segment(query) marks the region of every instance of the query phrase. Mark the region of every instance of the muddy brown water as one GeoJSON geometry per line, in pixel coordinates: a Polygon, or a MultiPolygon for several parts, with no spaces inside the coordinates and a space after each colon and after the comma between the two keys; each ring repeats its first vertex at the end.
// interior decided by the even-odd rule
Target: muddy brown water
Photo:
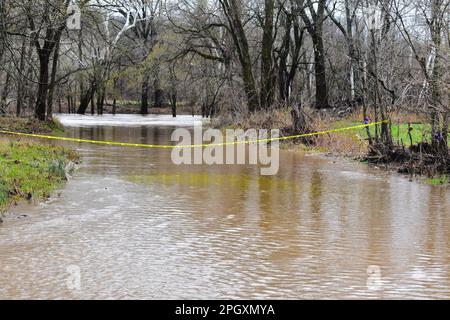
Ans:
{"type": "MultiPolygon", "coordinates": [[[[170,150],[131,148],[71,143],[81,152],[83,162],[75,177],[53,195],[49,201],[39,204],[21,204],[13,209],[0,228],[0,298],[76,299],[213,299],[242,298],[254,299],[361,298],[450,298],[450,193],[448,189],[410,181],[405,177],[349,162],[281,151],[279,175],[263,178],[255,166],[174,166],[170,160],[170,150]]],[[[112,116],[96,117],[59,116],[68,126],[66,135],[71,137],[157,144],[167,144],[174,126],[191,124],[191,117],[182,117],[174,121],[167,117],[112,116]]]]}

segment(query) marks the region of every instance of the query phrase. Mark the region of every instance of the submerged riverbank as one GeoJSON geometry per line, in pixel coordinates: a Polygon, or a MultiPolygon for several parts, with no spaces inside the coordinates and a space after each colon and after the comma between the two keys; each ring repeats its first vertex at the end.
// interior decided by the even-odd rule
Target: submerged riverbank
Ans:
{"type": "MultiPolygon", "coordinates": [[[[53,145],[5,135],[0,137],[0,213],[5,211],[9,204],[21,199],[43,199],[49,197],[50,193],[54,190],[65,180],[73,167],[73,163],[79,160],[77,153],[71,149],[53,145]]],[[[28,133],[44,133],[48,134],[61,132],[61,126],[53,122],[40,123],[34,120],[15,118],[8,118],[0,117],[0,130],[28,133]]]]}

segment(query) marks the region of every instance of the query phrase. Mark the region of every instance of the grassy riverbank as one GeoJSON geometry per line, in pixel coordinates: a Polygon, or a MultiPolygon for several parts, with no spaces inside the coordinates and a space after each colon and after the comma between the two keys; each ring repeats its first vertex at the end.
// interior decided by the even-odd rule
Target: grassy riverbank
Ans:
{"type": "MultiPolygon", "coordinates": [[[[291,140],[283,141],[288,147],[293,144],[297,145],[297,149],[313,152],[326,152],[355,157],[366,155],[369,147],[366,127],[344,131],[321,135],[313,136],[314,143],[308,146],[302,145],[301,140],[293,141],[291,140]]],[[[230,119],[225,120],[221,118],[212,125],[218,127],[235,129],[240,128],[245,130],[250,128],[261,129],[271,129],[276,128],[281,129],[281,134],[286,135],[294,134],[291,130],[293,124],[289,109],[282,109],[269,113],[260,113],[236,122],[230,119]]],[[[417,116],[405,115],[394,115],[391,128],[393,141],[397,144],[407,147],[423,142],[431,140],[431,126],[427,124],[425,119],[422,119],[417,116]]],[[[361,119],[365,118],[359,112],[345,117],[335,117],[330,114],[326,114],[314,117],[314,120],[307,119],[311,126],[312,131],[318,132],[352,127],[364,124],[361,119]]],[[[375,135],[375,128],[370,126],[369,131],[372,137],[375,135]]]]}
{"type": "MultiPolygon", "coordinates": [[[[394,161],[380,162],[374,163],[380,167],[426,178],[429,184],[436,185],[449,185],[450,168],[443,166],[437,166],[431,161],[427,160],[427,154],[423,156],[412,150],[419,145],[427,145],[431,140],[431,127],[426,120],[417,115],[407,114],[394,114],[391,118],[392,139],[397,151],[401,151],[398,158],[394,161]]],[[[359,128],[344,131],[322,134],[304,139],[298,139],[282,141],[281,148],[310,153],[319,153],[348,158],[367,163],[374,162],[368,157],[370,150],[367,128],[359,128]]],[[[293,126],[290,110],[284,109],[269,113],[259,113],[238,121],[220,118],[213,123],[214,127],[237,129],[266,129],[279,128],[283,136],[295,134],[292,130],[293,126]]],[[[329,113],[323,113],[307,119],[311,132],[319,132],[362,125],[363,116],[359,113],[350,114],[344,117],[339,117],[329,113]]],[[[373,139],[375,135],[375,127],[370,127],[369,132],[373,139]]]]}
{"type": "MultiPolygon", "coordinates": [[[[48,197],[52,191],[60,185],[66,178],[67,165],[71,162],[78,160],[78,156],[75,151],[69,149],[35,141],[4,135],[0,135],[0,211],[4,211],[8,204],[19,199],[42,199],[48,197]]],[[[0,130],[12,131],[28,133],[47,133],[45,134],[57,133],[62,130],[58,124],[54,123],[40,123],[34,120],[0,117],[0,130]]]]}
{"type": "Polygon", "coordinates": [[[32,118],[1,117],[0,118],[0,130],[24,133],[47,134],[57,134],[63,132],[63,127],[56,121],[50,121],[42,122],[32,118]]]}

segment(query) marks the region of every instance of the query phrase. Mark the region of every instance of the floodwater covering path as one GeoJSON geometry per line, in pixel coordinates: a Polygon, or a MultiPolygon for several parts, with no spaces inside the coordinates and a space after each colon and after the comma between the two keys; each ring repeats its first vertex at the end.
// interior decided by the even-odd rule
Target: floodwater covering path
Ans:
{"type": "MultiPolygon", "coordinates": [[[[174,166],[170,159],[171,150],[135,148],[69,143],[80,150],[83,162],[74,179],[70,181],[47,202],[39,204],[22,204],[14,208],[0,229],[0,298],[163,299],[210,299],[245,298],[249,299],[364,298],[450,298],[450,189],[413,182],[404,177],[354,163],[310,156],[281,150],[279,174],[272,177],[260,176],[257,166],[174,166]]],[[[173,119],[167,116],[109,116],[97,117],[60,115],[59,119],[67,126],[66,136],[78,138],[156,144],[168,144],[173,127],[191,125],[194,119],[188,115],[173,119]]]]}

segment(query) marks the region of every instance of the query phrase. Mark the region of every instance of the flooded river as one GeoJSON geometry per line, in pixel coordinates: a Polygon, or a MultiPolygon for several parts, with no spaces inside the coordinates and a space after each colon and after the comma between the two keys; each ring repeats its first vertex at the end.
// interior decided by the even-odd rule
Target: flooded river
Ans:
{"type": "MultiPolygon", "coordinates": [[[[176,166],[171,163],[170,150],[67,143],[78,148],[83,161],[75,177],[54,194],[49,201],[39,204],[21,204],[13,209],[0,228],[0,298],[101,299],[217,299],[240,298],[256,299],[359,298],[450,298],[450,190],[410,181],[404,177],[355,163],[281,151],[279,173],[275,176],[261,176],[256,166],[176,166]]],[[[174,120],[169,117],[107,116],[101,117],[59,116],[67,126],[66,135],[70,137],[150,144],[168,144],[174,126],[192,124],[192,117],[182,116],[174,120]]]]}

